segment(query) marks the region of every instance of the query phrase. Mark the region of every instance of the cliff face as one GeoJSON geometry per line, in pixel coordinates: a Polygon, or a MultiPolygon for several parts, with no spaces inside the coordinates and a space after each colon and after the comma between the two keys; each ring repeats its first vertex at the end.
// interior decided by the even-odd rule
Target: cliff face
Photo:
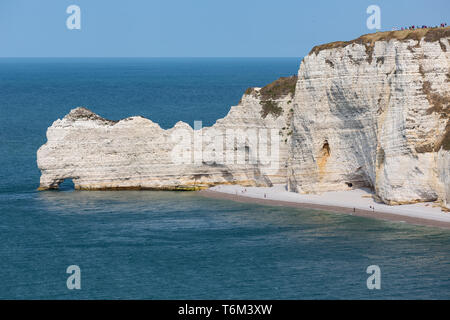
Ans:
{"type": "Polygon", "coordinates": [[[185,123],[179,122],[173,128],[166,130],[149,120],[141,117],[132,117],[118,121],[107,120],[84,108],[76,108],[61,120],[55,121],[47,131],[47,143],[38,150],[37,163],[42,173],[40,181],[40,190],[57,189],[60,183],[66,179],[72,179],[76,189],[94,190],[107,189],[150,189],[173,190],[195,190],[218,184],[240,184],[248,186],[269,186],[275,183],[285,183],[288,146],[288,133],[286,129],[292,116],[291,105],[293,90],[279,90],[287,87],[283,81],[287,81],[295,89],[296,77],[283,78],[264,88],[248,89],[237,106],[233,107],[225,118],[218,120],[214,126],[195,130],[185,123]],[[271,150],[277,151],[276,157],[271,156],[271,150]]]}
{"type": "Polygon", "coordinates": [[[290,190],[305,193],[347,189],[357,186],[371,186],[383,203],[398,204],[441,199],[449,205],[449,130],[450,72],[449,68],[450,48],[450,29],[425,30],[375,34],[349,42],[342,42],[316,47],[304,60],[300,67],[294,102],[293,135],[289,162],[288,183],[290,190]]]}
{"type": "Polygon", "coordinates": [[[238,106],[232,107],[228,115],[211,127],[194,130],[182,121],[169,130],[164,130],[150,120],[139,117],[128,118],[117,122],[106,120],[84,108],[77,108],[64,118],[54,122],[47,132],[48,142],[38,150],[38,165],[42,172],[40,189],[56,188],[65,179],[72,178],[77,189],[143,188],[173,190],[193,190],[217,184],[234,184],[266,186],[276,183],[286,183],[291,191],[310,193],[348,189],[363,186],[373,188],[378,198],[387,204],[399,204],[423,201],[440,201],[446,209],[450,207],[450,126],[449,121],[450,85],[450,28],[378,33],[364,36],[348,42],[337,42],[315,47],[301,64],[297,77],[282,78],[263,88],[248,89],[238,106]]]}

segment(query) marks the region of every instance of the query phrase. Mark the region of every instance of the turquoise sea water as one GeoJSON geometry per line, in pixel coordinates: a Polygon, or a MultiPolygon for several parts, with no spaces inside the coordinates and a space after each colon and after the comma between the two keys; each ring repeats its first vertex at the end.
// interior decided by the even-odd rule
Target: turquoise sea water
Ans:
{"type": "Polygon", "coordinates": [[[0,248],[0,298],[63,299],[91,298],[204,299],[228,298],[317,299],[353,298],[358,299],[387,298],[450,299],[450,231],[309,210],[262,206],[203,198],[195,193],[151,192],[96,192],[74,191],[66,183],[60,192],[37,192],[39,172],[36,166],[36,149],[45,142],[45,129],[55,120],[62,117],[74,106],[85,106],[107,118],[118,119],[133,115],[143,115],[167,128],[182,120],[192,124],[194,120],[202,120],[206,126],[227,114],[230,105],[236,105],[247,86],[263,86],[279,77],[296,74],[300,59],[38,59],[0,59],[0,248]],[[66,286],[66,267],[76,264],[81,268],[81,290],[68,290],[66,286]],[[368,290],[366,286],[366,267],[377,264],[381,269],[381,290],[368,290]]]}

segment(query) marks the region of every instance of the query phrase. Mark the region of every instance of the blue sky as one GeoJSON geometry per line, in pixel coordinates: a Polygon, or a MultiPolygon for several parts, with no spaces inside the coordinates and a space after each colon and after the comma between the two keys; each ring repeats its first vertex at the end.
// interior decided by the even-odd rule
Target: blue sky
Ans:
{"type": "Polygon", "coordinates": [[[450,9],[450,0],[387,0],[383,1],[349,0],[342,1],[258,0],[100,0],[0,0],[0,57],[303,57],[314,45],[339,40],[349,40],[371,31],[366,28],[366,8],[372,4],[380,5],[382,30],[390,30],[395,27],[417,24],[433,25],[448,21],[450,9]],[[73,3],[81,8],[81,30],[68,30],[66,26],[66,8],[73,3]]]}

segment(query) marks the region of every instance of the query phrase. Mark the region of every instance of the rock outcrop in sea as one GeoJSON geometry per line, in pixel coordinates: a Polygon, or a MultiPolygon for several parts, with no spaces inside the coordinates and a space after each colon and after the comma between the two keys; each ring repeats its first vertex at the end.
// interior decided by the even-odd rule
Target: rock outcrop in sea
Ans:
{"type": "Polygon", "coordinates": [[[445,208],[450,209],[450,28],[443,28],[382,32],[366,35],[352,41],[331,43],[315,47],[302,62],[297,76],[282,78],[263,88],[251,88],[246,91],[238,105],[231,108],[229,114],[211,127],[194,129],[180,121],[172,129],[164,130],[150,120],[140,117],[132,117],[118,121],[107,120],[84,108],[76,108],[62,119],[54,122],[47,132],[47,143],[38,150],[37,159],[41,173],[40,190],[57,188],[64,179],[72,179],[77,190],[120,189],[196,190],[219,184],[239,184],[247,186],[268,186],[285,182],[290,190],[302,193],[314,193],[363,187],[372,187],[379,200],[389,204],[402,204],[437,200],[445,208]]]}
{"type": "Polygon", "coordinates": [[[124,189],[179,190],[196,190],[219,184],[239,184],[247,186],[270,186],[275,183],[285,183],[288,152],[289,133],[287,129],[290,125],[292,116],[292,100],[297,79],[294,75],[288,78],[282,78],[263,88],[249,88],[237,106],[232,107],[227,116],[219,120],[211,127],[200,128],[196,130],[184,122],[178,122],[173,128],[165,130],[152,121],[139,116],[132,117],[117,121],[107,120],[87,109],[81,107],[74,109],[62,119],[55,121],[47,131],[47,143],[38,150],[37,157],[38,166],[42,172],[39,190],[57,189],[60,183],[66,179],[72,179],[76,189],[85,190],[124,189]],[[252,144],[252,138],[256,138],[258,145],[252,144]]]}

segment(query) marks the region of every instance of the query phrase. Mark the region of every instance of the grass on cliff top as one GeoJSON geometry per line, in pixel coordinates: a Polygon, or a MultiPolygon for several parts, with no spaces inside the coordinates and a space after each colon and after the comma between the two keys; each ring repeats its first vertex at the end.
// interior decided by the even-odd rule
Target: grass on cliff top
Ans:
{"type": "Polygon", "coordinates": [[[261,97],[263,101],[278,99],[285,96],[289,94],[294,95],[297,82],[298,78],[297,75],[287,77],[282,77],[271,83],[267,85],[260,90],[261,97]]]}
{"type": "Polygon", "coordinates": [[[420,41],[423,37],[426,42],[433,42],[441,40],[439,39],[450,37],[450,27],[443,28],[433,28],[409,30],[378,32],[364,35],[356,39],[348,41],[340,41],[319,45],[314,47],[309,54],[318,53],[323,50],[327,49],[342,48],[352,44],[359,44],[372,46],[377,41],[389,41],[394,39],[402,41],[403,40],[413,40],[420,41]]]}
{"type": "MultiPolygon", "coordinates": [[[[275,100],[283,97],[289,94],[294,95],[297,81],[299,76],[294,75],[289,77],[282,77],[267,85],[260,90],[259,93],[261,97],[261,100],[265,101],[270,100],[275,100]]],[[[252,88],[248,88],[245,92],[246,95],[251,95],[257,92],[252,88]]]]}

